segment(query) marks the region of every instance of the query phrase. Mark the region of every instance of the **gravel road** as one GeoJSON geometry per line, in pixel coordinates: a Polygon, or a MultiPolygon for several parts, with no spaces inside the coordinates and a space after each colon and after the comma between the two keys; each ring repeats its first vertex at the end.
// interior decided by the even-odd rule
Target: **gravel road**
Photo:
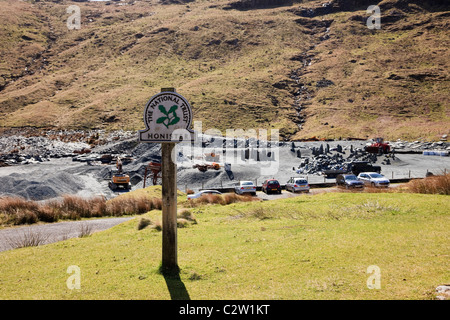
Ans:
{"type": "Polygon", "coordinates": [[[56,223],[21,227],[8,228],[0,231],[0,251],[8,250],[19,247],[28,241],[35,241],[40,243],[38,244],[47,244],[80,236],[80,234],[88,232],[89,233],[105,230],[123,222],[132,219],[132,217],[122,217],[118,218],[105,218],[92,220],[60,222],[56,223]]]}

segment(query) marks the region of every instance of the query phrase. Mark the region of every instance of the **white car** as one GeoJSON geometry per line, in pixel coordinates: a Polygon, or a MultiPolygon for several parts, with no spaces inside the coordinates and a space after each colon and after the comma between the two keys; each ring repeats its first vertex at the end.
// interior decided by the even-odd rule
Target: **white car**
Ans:
{"type": "Polygon", "coordinates": [[[251,193],[252,195],[256,195],[256,187],[252,181],[241,181],[235,188],[235,193],[241,195],[245,193],[251,193]]]}
{"type": "Polygon", "coordinates": [[[363,172],[358,175],[358,180],[362,181],[365,185],[369,185],[373,187],[389,187],[390,182],[387,178],[380,174],[375,172],[363,172]]]}
{"type": "Polygon", "coordinates": [[[288,191],[294,192],[294,193],[299,191],[302,192],[308,192],[310,191],[310,187],[307,180],[305,178],[301,177],[292,177],[286,182],[285,189],[288,191]]]}
{"type": "Polygon", "coordinates": [[[204,195],[213,194],[221,195],[222,193],[216,190],[203,190],[193,194],[187,195],[187,199],[189,200],[199,198],[204,195]]]}

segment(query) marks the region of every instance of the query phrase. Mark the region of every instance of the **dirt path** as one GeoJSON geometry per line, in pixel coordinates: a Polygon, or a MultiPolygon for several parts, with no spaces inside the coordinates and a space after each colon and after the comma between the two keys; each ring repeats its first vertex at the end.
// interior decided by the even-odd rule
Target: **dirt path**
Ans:
{"type": "Polygon", "coordinates": [[[121,217],[119,218],[107,218],[79,221],[71,221],[21,227],[17,227],[0,230],[0,251],[4,251],[23,246],[25,242],[32,242],[42,244],[47,244],[68,239],[71,238],[78,237],[82,234],[91,233],[108,229],[116,225],[129,220],[133,217],[121,217]]]}

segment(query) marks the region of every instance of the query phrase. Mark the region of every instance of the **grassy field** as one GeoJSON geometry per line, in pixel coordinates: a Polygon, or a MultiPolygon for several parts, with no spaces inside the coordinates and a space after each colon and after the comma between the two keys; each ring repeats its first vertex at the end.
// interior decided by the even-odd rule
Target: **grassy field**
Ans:
{"type": "Polygon", "coordinates": [[[89,237],[72,239],[44,246],[18,249],[0,253],[0,299],[236,299],[433,299],[435,287],[450,282],[448,241],[449,233],[449,196],[393,193],[329,193],[313,196],[301,196],[288,199],[258,202],[244,202],[227,205],[201,205],[188,209],[198,222],[178,229],[178,259],[181,270],[179,280],[165,277],[159,273],[161,257],[161,232],[151,226],[138,230],[137,226],[143,217],[156,222],[161,219],[161,211],[154,210],[106,231],[95,233],[89,237]],[[74,264],[81,269],[81,289],[68,289],[66,282],[70,275],[66,269],[74,264]],[[374,264],[380,268],[381,289],[369,289],[366,284],[371,275],[366,269],[374,264]]]}

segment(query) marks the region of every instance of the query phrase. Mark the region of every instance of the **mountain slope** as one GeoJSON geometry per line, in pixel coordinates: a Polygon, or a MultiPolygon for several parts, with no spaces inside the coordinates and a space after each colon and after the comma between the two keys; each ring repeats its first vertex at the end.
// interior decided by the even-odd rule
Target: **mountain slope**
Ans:
{"type": "Polygon", "coordinates": [[[255,2],[255,7],[234,5],[240,1],[173,1],[83,2],[41,1],[36,3],[1,0],[3,24],[1,28],[0,126],[25,126],[75,128],[143,129],[142,111],[148,99],[165,87],[174,87],[192,103],[195,120],[203,120],[203,129],[218,128],[224,135],[227,128],[278,128],[283,139],[300,139],[315,136],[323,138],[382,136],[389,138],[434,138],[447,132],[449,120],[448,95],[448,8],[439,5],[431,7],[390,0],[381,1],[382,30],[369,30],[365,23],[368,16],[365,1],[331,1],[330,8],[323,7],[321,1],[306,1],[292,5],[273,6],[269,1],[255,2]],[[81,30],[68,30],[65,23],[70,15],[65,11],[73,3],[81,8],[81,30]]]}
{"type": "Polygon", "coordinates": [[[294,137],[325,136],[335,138],[349,136],[367,137],[380,136],[415,139],[423,136],[434,139],[449,132],[449,68],[448,49],[449,41],[448,28],[450,12],[441,6],[433,7],[446,10],[428,11],[425,3],[423,7],[407,1],[382,1],[379,5],[381,9],[381,30],[371,30],[367,28],[366,21],[370,14],[366,13],[367,6],[361,6],[348,10],[341,10],[313,18],[300,18],[301,23],[314,19],[328,19],[330,28],[325,38],[318,42],[317,46],[307,52],[311,63],[301,81],[307,84],[313,98],[305,103],[304,113],[307,120],[302,129],[294,137]],[[323,80],[324,78],[331,81],[329,87],[323,80]]]}

